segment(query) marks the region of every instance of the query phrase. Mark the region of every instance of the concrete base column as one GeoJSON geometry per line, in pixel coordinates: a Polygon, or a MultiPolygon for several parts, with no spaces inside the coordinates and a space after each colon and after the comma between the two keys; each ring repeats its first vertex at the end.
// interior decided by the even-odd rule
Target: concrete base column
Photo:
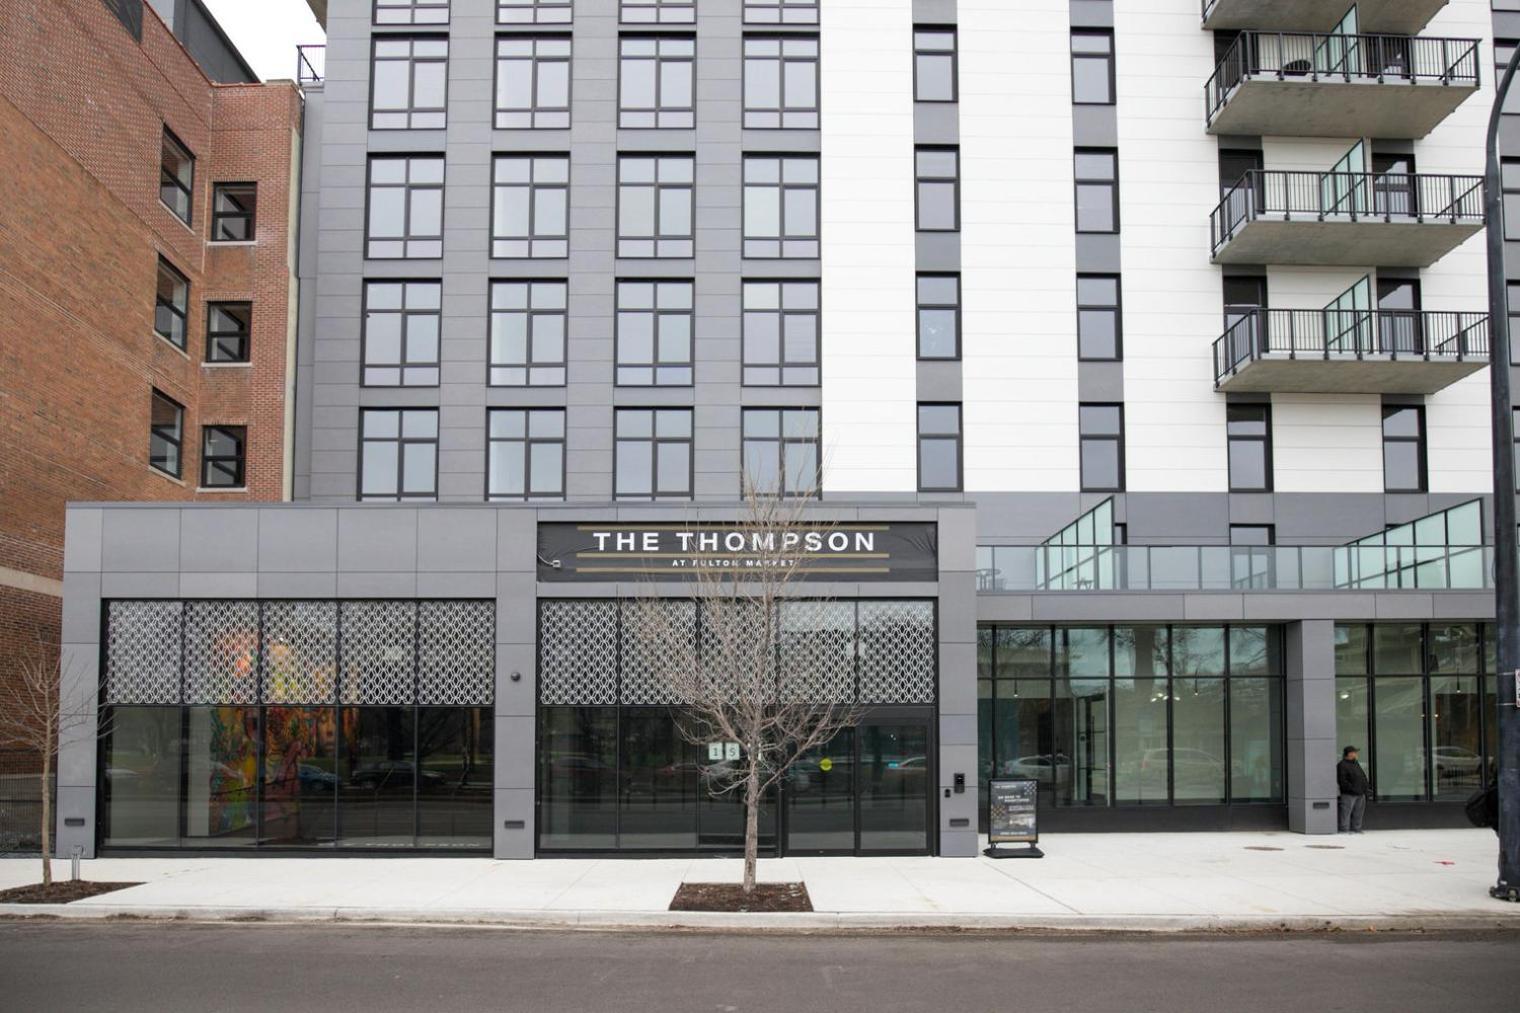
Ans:
{"type": "Polygon", "coordinates": [[[1334,622],[1329,620],[1313,620],[1287,625],[1285,641],[1287,746],[1287,789],[1290,830],[1307,834],[1334,834],[1337,828],[1335,764],[1338,760],[1334,666],[1334,622]]]}

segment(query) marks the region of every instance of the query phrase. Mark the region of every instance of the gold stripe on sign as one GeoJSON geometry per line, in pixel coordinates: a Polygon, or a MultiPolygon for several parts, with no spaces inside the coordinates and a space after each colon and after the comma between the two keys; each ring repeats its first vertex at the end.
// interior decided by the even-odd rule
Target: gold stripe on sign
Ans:
{"type": "MultiPolygon", "coordinates": [[[[744,558],[754,557],[755,553],[749,552],[715,552],[699,553],[677,552],[607,552],[585,551],[576,553],[577,558],[598,559],[690,558],[695,559],[744,558]]],[[[882,552],[858,553],[837,552],[829,554],[825,557],[798,557],[800,558],[845,559],[890,558],[890,554],[882,552]]]]}

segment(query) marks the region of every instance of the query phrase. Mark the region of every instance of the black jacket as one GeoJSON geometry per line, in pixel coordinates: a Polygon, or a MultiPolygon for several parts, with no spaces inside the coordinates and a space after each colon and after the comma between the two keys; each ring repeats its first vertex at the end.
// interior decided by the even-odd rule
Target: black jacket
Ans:
{"type": "Polygon", "coordinates": [[[1337,764],[1337,779],[1339,793],[1344,795],[1363,796],[1370,794],[1370,787],[1368,778],[1364,770],[1356,760],[1344,759],[1337,764]]]}

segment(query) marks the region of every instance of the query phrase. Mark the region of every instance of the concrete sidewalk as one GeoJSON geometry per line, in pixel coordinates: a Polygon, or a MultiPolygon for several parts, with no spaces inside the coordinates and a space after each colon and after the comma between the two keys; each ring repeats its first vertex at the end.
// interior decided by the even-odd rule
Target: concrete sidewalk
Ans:
{"type": "MultiPolygon", "coordinates": [[[[140,882],[144,885],[65,905],[0,905],[0,916],[112,917],[433,922],[569,928],[685,927],[700,928],[768,927],[821,930],[929,927],[976,929],[1171,930],[1318,928],[1520,928],[1520,907],[1487,897],[1495,876],[1496,838],[1489,830],[1380,831],[1360,836],[1310,837],[1285,833],[1058,835],[1041,841],[1047,857],[1040,860],[904,858],[792,858],[761,861],[763,881],[805,881],[816,910],[811,914],[705,914],[668,912],[668,903],[681,882],[738,881],[742,863],[732,859],[545,859],[517,862],[454,858],[235,858],[103,859],[84,863],[85,879],[140,882]]],[[[0,889],[37,881],[37,859],[0,860],[0,889]]],[[[67,862],[54,865],[66,877],[67,862]]]]}

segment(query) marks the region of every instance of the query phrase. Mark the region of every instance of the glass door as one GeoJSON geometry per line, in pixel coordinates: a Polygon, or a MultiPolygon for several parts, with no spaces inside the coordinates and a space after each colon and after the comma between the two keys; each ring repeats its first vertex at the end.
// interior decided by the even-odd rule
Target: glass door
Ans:
{"type": "Polygon", "coordinates": [[[785,787],[786,803],[787,853],[851,853],[855,847],[854,756],[854,729],[845,729],[836,734],[830,742],[807,751],[787,772],[785,787]]]}
{"type": "Polygon", "coordinates": [[[895,721],[867,724],[859,729],[858,787],[859,811],[859,852],[864,853],[879,852],[896,853],[929,851],[930,738],[926,721],[895,721]]]}

